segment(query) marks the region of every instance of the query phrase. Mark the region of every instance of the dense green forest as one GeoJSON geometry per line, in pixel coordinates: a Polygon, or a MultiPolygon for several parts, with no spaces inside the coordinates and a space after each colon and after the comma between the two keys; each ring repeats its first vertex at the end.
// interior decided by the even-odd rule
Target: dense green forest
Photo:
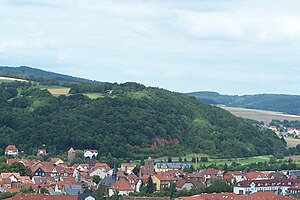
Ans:
{"type": "MultiPolygon", "coordinates": [[[[35,150],[45,145],[49,152],[64,152],[71,147],[78,149],[98,149],[100,159],[110,157],[126,159],[143,159],[149,156],[176,156],[192,152],[196,153],[203,152],[216,157],[239,157],[272,154],[276,156],[283,154],[286,144],[276,136],[274,132],[267,130],[261,131],[218,107],[199,102],[196,98],[158,88],[146,87],[138,83],[113,84],[109,83],[69,82],[30,75],[33,80],[43,80],[39,82],[1,82],[0,87],[0,142],[1,152],[9,144],[15,144],[22,151],[29,154],[35,150]],[[71,87],[71,95],[52,96],[46,89],[42,89],[41,85],[52,84],[53,81],[58,85],[71,87]],[[103,94],[100,98],[91,99],[84,95],[87,92],[97,92],[103,94]],[[107,90],[112,90],[112,93],[107,93],[107,90]]],[[[21,79],[23,74],[15,74],[21,79]]]]}
{"type": "Polygon", "coordinates": [[[212,104],[220,104],[233,107],[240,107],[245,108],[265,110],[276,111],[291,114],[300,114],[300,95],[295,95],[273,94],[268,94],[246,95],[241,96],[235,95],[222,95],[218,93],[214,92],[193,92],[187,94],[190,96],[194,96],[202,102],[212,104]]]}

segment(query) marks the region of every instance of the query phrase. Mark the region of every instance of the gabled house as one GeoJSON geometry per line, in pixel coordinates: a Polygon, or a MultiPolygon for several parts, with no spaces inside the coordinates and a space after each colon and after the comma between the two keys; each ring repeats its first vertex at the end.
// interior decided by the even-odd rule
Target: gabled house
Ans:
{"type": "Polygon", "coordinates": [[[133,173],[133,169],[137,166],[136,165],[135,163],[121,163],[121,166],[120,171],[124,172],[128,174],[129,174],[133,173]]]}
{"type": "Polygon", "coordinates": [[[33,176],[37,176],[42,177],[46,176],[46,172],[41,168],[43,167],[37,167],[33,172],[33,176]]]}
{"type": "Polygon", "coordinates": [[[269,173],[267,173],[256,171],[251,171],[253,172],[249,172],[244,175],[246,180],[264,180],[269,179],[268,176],[269,173]]]}
{"type": "Polygon", "coordinates": [[[96,158],[98,155],[98,151],[96,150],[92,150],[86,149],[88,150],[84,150],[84,157],[87,158],[91,158],[89,159],[96,158]]]}
{"type": "Polygon", "coordinates": [[[9,178],[5,178],[1,180],[0,183],[0,187],[4,189],[2,190],[4,190],[12,188],[12,183],[10,179],[9,178]]]}
{"type": "Polygon", "coordinates": [[[92,170],[90,174],[91,177],[95,176],[99,176],[102,180],[103,179],[107,176],[107,172],[106,172],[101,169],[95,169],[97,170],[92,170]]]}
{"type": "Polygon", "coordinates": [[[37,154],[37,156],[46,156],[47,154],[47,153],[46,149],[38,149],[37,154]]]}
{"type": "Polygon", "coordinates": [[[211,168],[206,168],[208,169],[204,169],[202,172],[202,173],[204,176],[205,180],[207,184],[213,182],[215,180],[219,179],[223,179],[223,173],[225,173],[221,170],[219,170],[211,168]]]}
{"type": "Polygon", "coordinates": [[[5,150],[5,155],[8,156],[17,156],[18,154],[18,150],[15,145],[8,145],[5,150]]]}
{"type": "Polygon", "coordinates": [[[83,194],[79,194],[77,200],[98,200],[98,198],[95,194],[89,193],[81,193],[83,194]]]}
{"type": "Polygon", "coordinates": [[[176,183],[176,179],[177,180],[174,176],[170,176],[163,173],[158,173],[151,176],[151,177],[153,181],[153,183],[155,187],[156,191],[159,191],[165,188],[166,188],[170,187],[172,183],[176,183]]]}
{"type": "Polygon", "coordinates": [[[180,179],[176,181],[176,190],[182,190],[186,189],[187,190],[191,190],[192,188],[196,188],[205,187],[205,184],[201,181],[193,179],[180,179]]]}
{"type": "Polygon", "coordinates": [[[102,169],[104,171],[108,172],[110,169],[111,171],[111,169],[107,163],[96,163],[93,167],[93,169],[102,169]]]}
{"type": "Polygon", "coordinates": [[[237,183],[246,179],[241,171],[229,171],[225,173],[224,172],[223,178],[226,182],[232,185],[236,184],[237,183]]]}
{"type": "Polygon", "coordinates": [[[65,163],[64,162],[62,159],[58,158],[51,158],[50,160],[52,164],[57,166],[58,165],[65,163]]]}
{"type": "Polygon", "coordinates": [[[103,191],[104,191],[104,195],[107,196],[109,195],[109,189],[116,181],[117,183],[117,177],[115,169],[114,172],[113,171],[112,176],[106,176],[102,181],[101,179],[100,186],[103,191]]]}
{"type": "Polygon", "coordinates": [[[125,196],[130,195],[128,194],[135,191],[134,188],[132,188],[128,181],[124,178],[120,178],[120,180],[119,180],[112,185],[109,189],[109,191],[108,195],[111,196],[115,194],[115,193],[121,195],[121,196],[125,196]]]}

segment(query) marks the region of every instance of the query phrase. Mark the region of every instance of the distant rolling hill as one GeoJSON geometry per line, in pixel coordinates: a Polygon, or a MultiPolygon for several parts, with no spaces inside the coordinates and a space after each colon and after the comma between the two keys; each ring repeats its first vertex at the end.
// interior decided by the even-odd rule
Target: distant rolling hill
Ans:
{"type": "Polygon", "coordinates": [[[279,112],[289,114],[300,115],[300,95],[296,95],[274,94],[267,94],[245,95],[240,96],[236,95],[223,95],[216,92],[194,92],[186,94],[195,97],[202,102],[213,104],[219,104],[231,107],[236,107],[253,109],[264,110],[279,112]]]}
{"type": "Polygon", "coordinates": [[[8,77],[31,79],[30,75],[31,76],[41,77],[45,78],[54,79],[58,81],[75,82],[98,82],[92,80],[81,78],[71,76],[57,73],[47,71],[35,68],[33,68],[25,66],[16,67],[0,66],[0,75],[3,76],[10,76],[8,77]]]}

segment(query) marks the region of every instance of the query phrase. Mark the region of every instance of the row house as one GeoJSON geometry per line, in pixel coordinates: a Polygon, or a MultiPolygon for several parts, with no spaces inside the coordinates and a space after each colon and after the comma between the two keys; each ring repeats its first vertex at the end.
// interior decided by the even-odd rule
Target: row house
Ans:
{"type": "Polygon", "coordinates": [[[179,197],[175,200],[219,200],[223,199],[237,200],[295,200],[297,199],[293,197],[283,196],[276,195],[275,193],[271,192],[257,192],[259,193],[254,193],[247,196],[244,196],[238,195],[234,193],[221,193],[201,194],[193,196],[181,197],[179,197]]]}
{"type": "Polygon", "coordinates": [[[234,191],[232,191],[236,194],[243,195],[248,195],[257,192],[267,192],[265,191],[273,192],[279,194],[285,195],[288,194],[288,189],[300,183],[300,180],[290,179],[269,179],[267,180],[248,180],[242,181],[238,183],[234,186],[234,191]]]}

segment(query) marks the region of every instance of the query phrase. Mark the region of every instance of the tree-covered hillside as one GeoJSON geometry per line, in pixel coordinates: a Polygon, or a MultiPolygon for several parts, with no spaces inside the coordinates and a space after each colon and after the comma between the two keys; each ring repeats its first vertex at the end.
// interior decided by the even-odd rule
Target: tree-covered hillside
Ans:
{"type": "MultiPolygon", "coordinates": [[[[46,90],[40,89],[38,82],[2,82],[0,86],[0,146],[2,150],[9,144],[15,144],[22,151],[29,153],[46,144],[47,151],[58,151],[64,152],[70,147],[77,149],[99,149],[100,158],[111,156],[126,159],[141,159],[150,156],[158,156],[167,155],[172,156],[195,152],[201,152],[220,157],[238,157],[270,154],[279,155],[283,153],[285,145],[272,131],[261,131],[220,108],[199,102],[195,98],[161,89],[147,87],[134,83],[117,84],[103,83],[77,83],[59,82],[58,84],[71,87],[71,95],[54,97],[46,90]],[[90,99],[81,93],[96,92],[103,94],[100,99],[90,99]]],[[[45,84],[57,81],[56,80],[41,82],[45,84]]],[[[38,76],[33,78],[38,81],[38,76]]]]}
{"type": "Polygon", "coordinates": [[[233,95],[222,95],[218,93],[214,92],[195,92],[187,94],[190,96],[194,96],[202,102],[213,104],[220,104],[233,107],[238,107],[254,109],[267,110],[281,112],[291,114],[300,114],[300,95],[294,95],[272,94],[268,94],[246,95],[241,96],[233,95]]]}
{"type": "Polygon", "coordinates": [[[75,77],[47,71],[42,70],[25,66],[16,67],[0,66],[0,76],[6,76],[18,78],[22,78],[24,79],[33,81],[33,79],[39,79],[40,82],[42,78],[46,79],[50,79],[58,81],[73,82],[96,82],[94,81],[82,78],[75,77]]]}

